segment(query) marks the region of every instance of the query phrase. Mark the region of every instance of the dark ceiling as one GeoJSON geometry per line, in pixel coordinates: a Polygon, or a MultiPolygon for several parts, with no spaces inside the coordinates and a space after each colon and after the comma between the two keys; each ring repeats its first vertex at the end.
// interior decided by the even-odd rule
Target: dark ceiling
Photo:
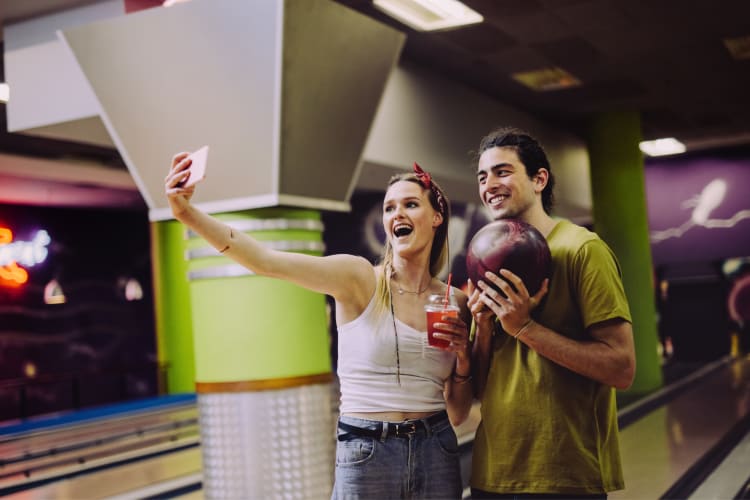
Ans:
{"type": "Polygon", "coordinates": [[[583,134],[589,118],[594,114],[616,111],[640,111],[644,139],[674,136],[695,149],[700,149],[750,143],[750,0],[463,0],[466,4],[484,16],[485,23],[453,31],[426,34],[414,31],[376,10],[370,0],[335,0],[406,32],[408,36],[403,57],[433,69],[508,104],[583,134]],[[583,84],[571,89],[541,92],[530,90],[514,80],[511,74],[557,66],[578,78],[583,84]],[[723,40],[743,37],[745,59],[734,59],[723,40]]]}
{"type": "MultiPolygon", "coordinates": [[[[374,9],[371,0],[334,0],[405,32],[408,36],[402,58],[456,80],[505,103],[583,135],[588,119],[595,114],[616,111],[640,111],[645,139],[674,136],[694,150],[750,144],[750,0],[465,0],[466,4],[484,15],[485,23],[447,32],[419,33],[374,9]],[[528,89],[513,79],[511,74],[557,66],[583,82],[576,88],[541,92],[528,89]],[[745,59],[733,58],[724,41],[732,38],[745,52],[745,59]]],[[[1,107],[0,151],[49,157],[66,156],[93,158],[115,166],[123,166],[116,152],[103,148],[31,138],[5,132],[5,109],[1,107]]],[[[88,3],[81,0],[4,0],[1,7],[7,12],[1,20],[6,23],[88,3]]]]}

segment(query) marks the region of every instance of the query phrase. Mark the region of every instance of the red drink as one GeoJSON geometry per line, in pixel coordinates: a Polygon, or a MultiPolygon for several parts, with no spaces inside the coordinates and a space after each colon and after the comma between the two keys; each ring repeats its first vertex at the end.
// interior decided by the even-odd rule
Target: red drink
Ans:
{"type": "Polygon", "coordinates": [[[443,322],[442,318],[445,316],[458,317],[458,308],[453,309],[451,305],[445,310],[441,310],[427,311],[427,325],[428,341],[429,345],[437,347],[445,348],[449,346],[450,342],[446,340],[433,337],[436,331],[440,332],[442,330],[436,330],[433,325],[436,323],[443,322]]]}
{"type": "Polygon", "coordinates": [[[450,302],[446,302],[444,297],[440,295],[432,295],[425,307],[427,318],[427,327],[428,341],[429,345],[442,348],[448,348],[450,341],[443,339],[434,337],[435,332],[442,332],[438,329],[435,329],[434,324],[444,322],[442,318],[446,316],[456,318],[458,318],[459,309],[455,302],[454,298],[450,296],[450,302]]]}

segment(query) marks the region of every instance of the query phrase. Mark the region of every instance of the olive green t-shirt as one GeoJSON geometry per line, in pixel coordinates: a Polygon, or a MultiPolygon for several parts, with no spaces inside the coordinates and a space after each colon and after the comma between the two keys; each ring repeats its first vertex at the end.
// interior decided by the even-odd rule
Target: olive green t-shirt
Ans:
{"type": "MultiPolygon", "coordinates": [[[[541,356],[521,342],[502,332],[494,336],[488,380],[481,406],[482,420],[474,440],[471,486],[484,491],[503,493],[524,493],[596,494],[624,488],[620,457],[615,392],[613,388],[577,374],[541,356]]],[[[632,321],[622,283],[619,264],[608,246],[596,234],[562,219],[557,223],[547,238],[552,256],[552,270],[549,292],[532,316],[537,322],[567,337],[578,340],[587,340],[586,327],[615,317],[632,321]]]]}

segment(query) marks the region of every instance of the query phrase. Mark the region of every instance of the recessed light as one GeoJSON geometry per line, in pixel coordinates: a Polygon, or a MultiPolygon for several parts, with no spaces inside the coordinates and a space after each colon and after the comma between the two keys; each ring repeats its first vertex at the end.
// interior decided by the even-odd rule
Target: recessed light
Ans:
{"type": "Polygon", "coordinates": [[[750,59],[750,35],[743,36],[732,38],[727,38],[723,39],[723,43],[734,59],[739,60],[750,59]]]}
{"type": "Polygon", "coordinates": [[[418,31],[431,31],[452,29],[482,22],[484,17],[458,0],[374,0],[373,3],[375,7],[394,18],[418,31]]]}
{"type": "Polygon", "coordinates": [[[639,147],[642,152],[650,156],[663,156],[684,153],[686,149],[685,145],[674,138],[663,138],[650,141],[644,141],[639,143],[639,147]]]}
{"type": "Polygon", "coordinates": [[[550,67],[526,72],[522,72],[511,74],[512,78],[530,89],[537,91],[550,91],[563,89],[580,86],[582,82],[574,76],[563,69],[558,67],[550,67]]]}

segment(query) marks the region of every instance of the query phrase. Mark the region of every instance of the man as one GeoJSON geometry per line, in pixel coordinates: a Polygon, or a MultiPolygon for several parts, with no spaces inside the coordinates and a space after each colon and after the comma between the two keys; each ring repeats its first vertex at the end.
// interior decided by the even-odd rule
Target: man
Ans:
{"type": "Polygon", "coordinates": [[[551,218],[553,179],[547,156],[535,138],[517,129],[499,129],[486,136],[480,143],[477,173],[480,197],[494,219],[518,218],[534,226],[545,236],[552,254],[552,275],[533,298],[517,276],[504,269],[470,286],[470,303],[477,327],[474,349],[476,360],[476,390],[480,399],[482,420],[475,437],[472,465],[472,498],[516,497],[573,498],[606,498],[607,492],[624,488],[619,451],[615,390],[630,387],[636,369],[631,319],[618,262],[608,246],[595,234],[568,221],[551,218]],[[483,281],[494,283],[505,293],[504,297],[483,281]]]}

